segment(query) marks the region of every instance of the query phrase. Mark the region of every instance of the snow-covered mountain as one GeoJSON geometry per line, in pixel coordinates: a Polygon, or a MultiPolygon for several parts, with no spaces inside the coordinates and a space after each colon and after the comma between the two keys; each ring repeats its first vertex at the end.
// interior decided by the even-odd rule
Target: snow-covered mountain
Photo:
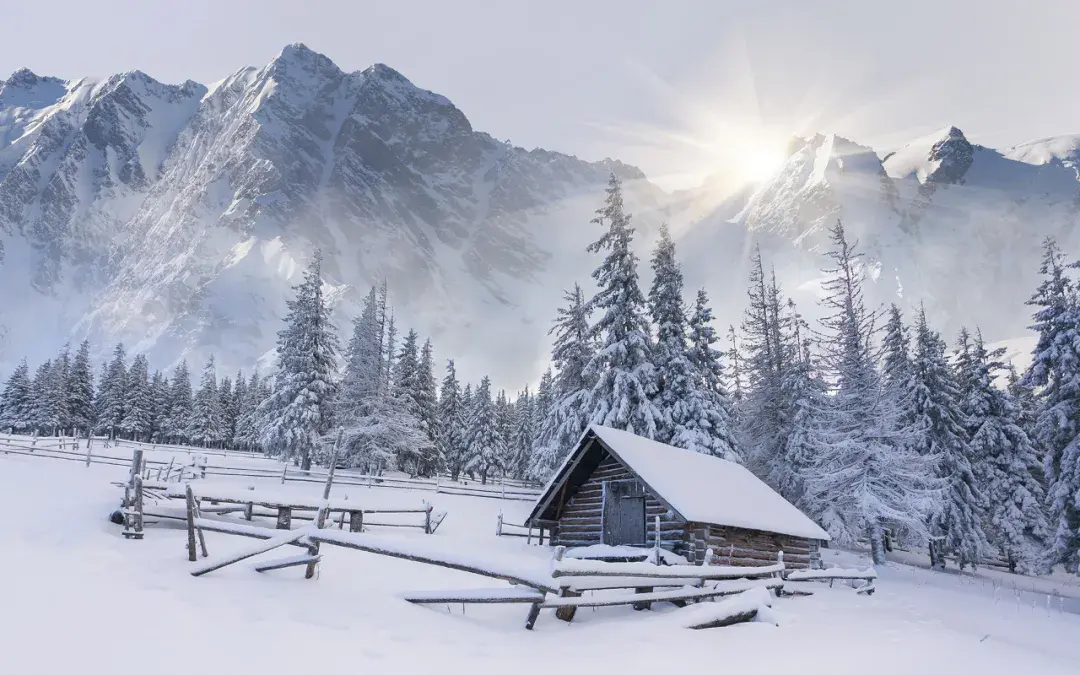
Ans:
{"type": "Polygon", "coordinates": [[[199,364],[212,352],[224,369],[248,366],[271,350],[291,286],[317,246],[326,254],[324,272],[343,327],[367,285],[386,277],[402,324],[433,336],[439,357],[456,357],[465,378],[490,372],[508,388],[537,377],[547,349],[546,332],[563,288],[586,278],[596,262],[583,249],[598,233],[590,221],[611,171],[623,176],[643,259],[662,218],[678,233],[689,286],[709,286],[721,321],[738,323],[745,301],[746,259],[757,244],[805,313],[812,315],[829,227],[839,217],[860,242],[875,283],[871,300],[925,303],[933,319],[951,337],[961,324],[980,325],[989,341],[1022,337],[1030,314],[1023,304],[1036,282],[1040,241],[1050,233],[1079,255],[1076,221],[1080,200],[1080,136],[1045,139],[999,151],[971,144],[957,128],[944,129],[887,154],[832,134],[792,140],[788,160],[769,179],[729,195],[707,182],[700,188],[665,195],[637,169],[614,160],[588,162],[556,152],[522,149],[473,129],[465,115],[443,96],[421,89],[384,64],[350,74],[303,45],[291,45],[264,68],[244,68],[215,84],[164,85],[137,71],[98,80],[63,81],[20,70],[0,85],[0,372],[21,356],[46,359],[67,339],[91,335],[104,351],[118,338],[162,368],[185,356],[199,364]]]}
{"type": "Polygon", "coordinates": [[[702,280],[718,286],[726,281],[701,276],[702,269],[733,270],[726,283],[734,285],[745,275],[742,265],[708,265],[706,259],[726,250],[734,260],[743,259],[752,247],[759,244],[767,261],[775,263],[779,275],[807,313],[813,314],[812,299],[820,290],[821,251],[827,244],[827,228],[839,218],[859,241],[875,281],[872,300],[911,306],[921,302],[950,341],[962,325],[979,326],[991,340],[1023,336],[1032,312],[1023,304],[1035,288],[1042,239],[1051,234],[1068,250],[1080,257],[1080,240],[1076,232],[1080,192],[1075,165],[1080,137],[1051,138],[999,151],[970,143],[959,129],[951,127],[914,141],[882,157],[870,148],[831,134],[793,141],[789,159],[772,177],[753,190],[695,214],[697,224],[688,230],[686,249],[695,256],[687,267],[702,280]]]}
{"type": "Polygon", "coordinates": [[[212,351],[225,367],[250,366],[252,358],[272,348],[286,298],[315,247],[324,250],[326,277],[340,306],[342,322],[355,311],[355,297],[376,279],[387,278],[403,324],[434,334],[440,355],[461,357],[473,375],[488,362],[498,365],[509,382],[535,377],[546,326],[566,279],[557,273],[584,259],[584,243],[597,235],[588,224],[611,171],[625,178],[631,202],[648,212],[663,195],[636,168],[611,160],[591,163],[558,153],[518,148],[477,131],[448,99],[416,87],[395,70],[380,64],[356,73],[343,72],[329,59],[299,44],[289,46],[265,68],[243,68],[215,85],[164,85],[137,71],[99,80],[60,81],[21,70],[0,84],[0,239],[6,254],[0,269],[0,320],[10,327],[6,357],[46,357],[67,334],[124,340],[162,366],[184,355],[199,361],[212,351]]]}

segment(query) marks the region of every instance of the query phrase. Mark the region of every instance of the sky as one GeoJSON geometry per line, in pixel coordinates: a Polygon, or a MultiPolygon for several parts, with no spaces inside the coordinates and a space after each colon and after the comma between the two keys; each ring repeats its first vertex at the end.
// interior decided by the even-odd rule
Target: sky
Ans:
{"type": "Polygon", "coordinates": [[[528,148],[542,147],[593,160],[611,156],[638,165],[653,179],[668,188],[696,185],[707,174],[740,178],[768,168],[792,133],[834,132],[884,151],[948,124],[961,127],[973,142],[1000,147],[1041,137],[1080,131],[1080,96],[1075,89],[1074,27],[1080,23],[1080,2],[1032,0],[1022,3],[1000,0],[884,3],[834,0],[757,0],[582,1],[382,0],[188,0],[177,2],[55,0],[5,4],[0,30],[0,78],[21,67],[67,79],[139,69],[164,82],[217,81],[242,66],[267,64],[287,43],[302,42],[351,71],[382,61],[421,86],[445,95],[467,114],[474,127],[528,148]]]}

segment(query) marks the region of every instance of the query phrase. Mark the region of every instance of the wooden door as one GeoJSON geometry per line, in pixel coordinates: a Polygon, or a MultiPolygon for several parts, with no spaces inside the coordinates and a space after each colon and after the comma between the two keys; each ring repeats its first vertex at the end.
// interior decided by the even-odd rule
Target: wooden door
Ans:
{"type": "Polygon", "coordinates": [[[609,481],[604,484],[603,524],[603,543],[616,546],[621,545],[644,546],[646,541],[645,520],[645,495],[641,484],[636,481],[609,481]]]}

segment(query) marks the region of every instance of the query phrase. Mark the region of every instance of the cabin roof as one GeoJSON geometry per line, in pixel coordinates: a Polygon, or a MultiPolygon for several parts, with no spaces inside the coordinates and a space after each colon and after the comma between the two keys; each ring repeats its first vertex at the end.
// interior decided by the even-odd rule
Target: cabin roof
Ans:
{"type": "Polygon", "coordinates": [[[593,472],[604,449],[635,474],[656,497],[667,504],[687,521],[749,529],[820,540],[829,540],[830,536],[807,516],[744,467],[734,462],[657,442],[628,432],[592,424],[540,495],[530,515],[529,520],[552,520],[552,506],[566,482],[574,490],[593,472]]]}

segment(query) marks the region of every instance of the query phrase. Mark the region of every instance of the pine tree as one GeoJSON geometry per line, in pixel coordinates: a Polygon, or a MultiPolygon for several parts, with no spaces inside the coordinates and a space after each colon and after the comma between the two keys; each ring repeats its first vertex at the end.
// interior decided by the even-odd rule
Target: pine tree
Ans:
{"type": "MultiPolygon", "coordinates": [[[[392,395],[403,403],[408,414],[419,422],[421,418],[420,387],[420,372],[418,337],[416,330],[410,330],[403,341],[393,368],[392,395]]],[[[413,475],[418,474],[427,451],[423,447],[413,446],[399,446],[402,454],[396,457],[398,468],[413,475]]],[[[426,437],[426,431],[421,429],[426,437]]]]}
{"type": "Polygon", "coordinates": [[[31,416],[33,411],[32,396],[32,389],[28,365],[24,358],[12,373],[6,383],[0,403],[0,429],[18,432],[28,430],[33,426],[31,416]]]}
{"type": "Polygon", "coordinates": [[[458,480],[466,459],[466,412],[463,405],[462,394],[458,380],[454,360],[447,360],[446,374],[443,379],[439,401],[439,446],[453,481],[458,480]]]}
{"type": "Polygon", "coordinates": [[[226,376],[219,382],[217,390],[220,415],[220,430],[219,441],[223,447],[231,446],[235,431],[236,413],[232,379],[226,376]]]}
{"type": "Polygon", "coordinates": [[[126,412],[125,407],[127,380],[126,352],[122,343],[118,343],[114,349],[113,359],[109,364],[99,388],[99,400],[98,413],[99,427],[114,438],[120,429],[126,412]]]}
{"type": "Polygon", "coordinates": [[[221,441],[223,436],[222,413],[216,378],[216,370],[214,358],[211,354],[204,369],[199,388],[194,397],[191,415],[187,429],[187,435],[192,443],[208,447],[221,441]]]}
{"type": "Polygon", "coordinates": [[[534,404],[534,421],[535,437],[533,454],[526,472],[527,477],[538,482],[546,482],[558,467],[563,459],[560,445],[555,442],[554,429],[548,423],[555,414],[555,379],[550,368],[542,376],[534,404]]]}
{"type": "Polygon", "coordinates": [[[585,377],[595,380],[586,409],[590,411],[590,422],[628,431],[649,438],[655,437],[661,416],[651,400],[655,390],[655,373],[651,360],[650,329],[645,314],[645,300],[638,283],[637,258],[632,249],[633,233],[630,215],[624,212],[621,183],[613,173],[610,179],[605,203],[592,222],[607,227],[607,231],[587,249],[592,253],[606,251],[605,259],[593,274],[600,288],[589,304],[590,309],[601,314],[590,333],[601,345],[585,369],[585,377]]]}
{"type": "Polygon", "coordinates": [[[960,403],[960,391],[946,360],[944,342],[927,324],[924,310],[920,310],[916,321],[913,363],[915,387],[913,402],[916,426],[920,431],[914,446],[921,456],[935,459],[943,490],[930,520],[931,533],[935,538],[930,550],[932,564],[944,568],[944,551],[955,551],[962,567],[968,563],[976,566],[988,547],[982,528],[986,508],[985,499],[979,489],[971,464],[970,451],[960,403]]]}
{"type": "Polygon", "coordinates": [[[76,436],[80,433],[89,433],[95,422],[94,408],[93,404],[94,396],[90,357],[90,340],[83,340],[72,362],[67,388],[67,410],[70,423],[76,430],[76,436]]]}
{"type": "Polygon", "coordinates": [[[499,459],[498,463],[504,476],[511,470],[514,459],[514,448],[513,444],[515,420],[514,408],[507,395],[505,390],[500,390],[495,402],[496,412],[496,417],[500,435],[504,442],[503,454],[499,459]]]}
{"type": "Polygon", "coordinates": [[[724,356],[729,365],[725,372],[727,388],[731,393],[733,412],[737,412],[742,404],[744,388],[742,362],[742,358],[739,348],[736,330],[734,325],[729,325],[728,334],[729,347],[724,356]]]}
{"type": "Polygon", "coordinates": [[[654,278],[649,294],[649,305],[652,321],[657,330],[656,342],[652,350],[652,362],[655,368],[657,386],[653,401],[660,416],[655,436],[656,440],[696,450],[702,447],[700,429],[697,424],[701,411],[692,409],[692,405],[701,405],[694,368],[690,361],[687,346],[687,321],[682,298],[683,278],[681,269],[675,258],[675,245],[665,224],[661,226],[660,237],[651,262],[654,278]]]}
{"type": "Polygon", "coordinates": [[[511,477],[521,480],[526,477],[528,469],[531,464],[534,451],[535,436],[534,423],[535,416],[534,409],[534,398],[527,387],[519,394],[514,404],[514,425],[512,439],[511,462],[507,472],[511,477]]]}
{"type": "Polygon", "coordinates": [[[567,306],[558,309],[557,318],[547,334],[555,336],[551,358],[559,375],[549,381],[550,403],[547,408],[547,414],[542,418],[539,439],[530,473],[536,480],[547,480],[548,473],[555,470],[564,456],[570,452],[588,425],[591,412],[589,406],[596,380],[586,369],[595,355],[596,342],[589,323],[590,310],[579,285],[575,284],[572,290],[564,293],[567,306]]]}
{"type": "Polygon", "coordinates": [[[759,249],[752,256],[748,293],[749,305],[745,313],[742,328],[743,373],[746,377],[743,402],[739,416],[744,425],[741,431],[746,447],[748,465],[759,477],[768,477],[786,442],[786,430],[790,424],[792,409],[782,390],[783,375],[793,356],[781,341],[783,297],[774,275],[766,275],[759,249]]]}
{"type": "Polygon", "coordinates": [[[420,474],[427,476],[434,475],[446,465],[438,441],[439,422],[437,389],[433,370],[434,366],[433,347],[429,338],[423,344],[418,365],[416,397],[417,415],[421,428],[429,442],[420,460],[420,474]]]}
{"type": "Polygon", "coordinates": [[[1021,410],[1013,395],[995,386],[994,379],[1005,367],[1001,360],[1005,350],[1001,347],[988,352],[980,333],[976,333],[974,340],[967,349],[962,342],[960,355],[961,389],[964,394],[962,409],[968,424],[971,451],[981,489],[987,500],[986,528],[992,544],[1003,552],[1012,572],[1034,573],[1038,568],[1038,559],[1049,531],[1042,507],[1045,493],[1036,476],[1041,472],[1033,443],[1020,423],[1021,410]]]}
{"type": "Polygon", "coordinates": [[[124,406],[124,416],[119,425],[120,430],[131,436],[134,441],[146,440],[149,436],[152,429],[154,401],[148,374],[148,363],[146,357],[140,354],[134,358],[126,379],[124,406]]]}
{"type": "Polygon", "coordinates": [[[472,403],[467,436],[468,458],[464,468],[468,473],[480,475],[482,483],[486,484],[488,477],[497,475],[504,469],[502,461],[506,454],[506,440],[501,432],[498,411],[491,395],[490,377],[485,376],[472,396],[472,403]]]}
{"type": "Polygon", "coordinates": [[[175,368],[170,383],[170,389],[168,407],[168,415],[163,426],[164,436],[175,443],[185,443],[189,441],[188,432],[188,424],[191,418],[193,409],[193,396],[191,380],[186,360],[182,360],[175,368]]]}
{"type": "Polygon", "coordinates": [[[1050,535],[1041,568],[1048,571],[1054,564],[1063,563],[1067,571],[1077,572],[1080,561],[1080,421],[1080,310],[1076,297],[1076,284],[1068,275],[1068,270],[1077,267],[1076,263],[1066,264],[1062,253],[1054,240],[1048,238],[1044,244],[1044,255],[1040,272],[1046,277],[1027,304],[1037,307],[1032,328],[1038,336],[1032,362],[1024,376],[1023,386],[1038,391],[1038,408],[1033,430],[1034,438],[1043,454],[1043,469],[1046,483],[1050,535]]]}
{"type": "Polygon", "coordinates": [[[50,400],[49,394],[53,370],[52,360],[48,360],[38,366],[31,382],[30,390],[31,394],[30,398],[31,404],[29,417],[32,429],[39,433],[47,433],[50,426],[51,419],[50,400]]]}
{"type": "Polygon", "coordinates": [[[285,319],[285,327],[278,333],[277,356],[277,370],[274,392],[260,405],[261,435],[267,447],[295,458],[304,470],[310,469],[312,452],[332,426],[332,415],[336,393],[335,371],[338,347],[336,335],[323,294],[321,272],[322,254],[317,249],[300,285],[295,287],[296,297],[288,302],[288,314],[285,319]]]}
{"type": "Polygon", "coordinates": [[[161,371],[155,371],[151,378],[150,387],[152,402],[152,420],[150,434],[150,439],[155,442],[164,442],[165,431],[169,415],[170,391],[169,382],[161,371]]]}
{"type": "Polygon", "coordinates": [[[234,438],[238,448],[252,450],[258,446],[259,439],[258,416],[257,410],[265,395],[263,383],[257,371],[250,376],[240,405],[237,422],[237,428],[234,438]]]}
{"type": "Polygon", "coordinates": [[[48,411],[48,417],[42,421],[48,432],[56,434],[70,427],[70,416],[67,403],[68,387],[71,365],[69,345],[65,344],[56,359],[52,360],[52,369],[48,388],[44,395],[47,399],[43,408],[48,411]]]}
{"type": "Polygon", "coordinates": [[[807,445],[813,450],[810,467],[805,476],[805,508],[820,520],[838,543],[850,545],[865,537],[870,543],[874,564],[884,564],[884,527],[888,524],[925,537],[926,523],[938,487],[934,477],[934,460],[916,453],[911,447],[911,430],[902,428],[895,402],[883,395],[883,383],[871,348],[877,314],[866,309],[863,299],[861,257],[847,240],[841,222],[829,231],[833,247],[827,254],[833,264],[822,286],[826,296],[820,301],[827,314],[821,321],[820,345],[826,378],[833,390],[815,413],[818,419],[807,445]]]}
{"type": "Polygon", "coordinates": [[[672,443],[677,446],[737,462],[741,460],[733,430],[732,406],[725,389],[724,380],[725,374],[720,351],[713,347],[719,341],[712,326],[712,312],[706,291],[701,288],[697,294],[693,312],[689,321],[689,342],[686,361],[690,364],[692,377],[683,416],[678,416],[672,443]]]}

